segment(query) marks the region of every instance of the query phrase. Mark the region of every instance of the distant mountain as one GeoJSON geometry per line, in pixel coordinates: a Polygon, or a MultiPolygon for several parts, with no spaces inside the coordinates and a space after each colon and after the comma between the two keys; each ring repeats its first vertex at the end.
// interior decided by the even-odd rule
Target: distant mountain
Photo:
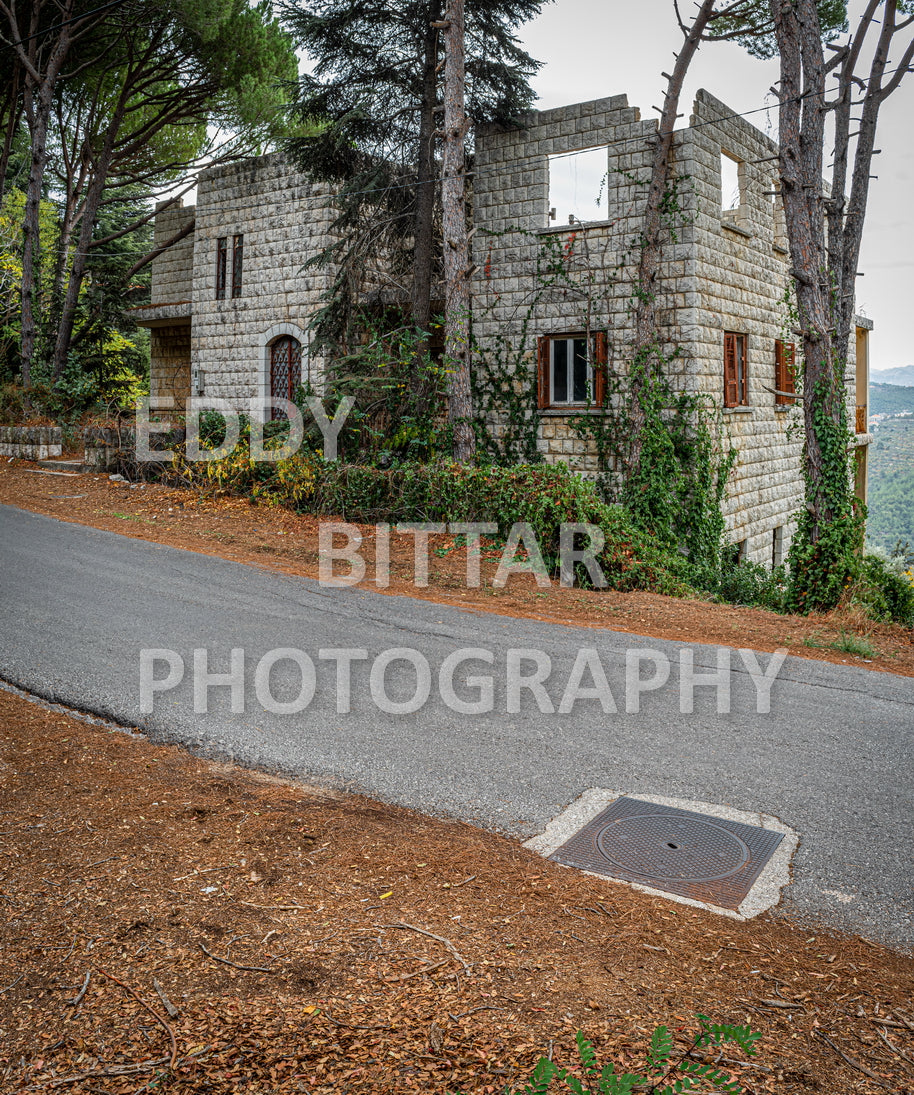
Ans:
{"type": "Polygon", "coordinates": [[[908,365],[882,370],[871,370],[870,377],[871,383],[898,385],[914,385],[914,365],[908,365]]]}
{"type": "Polygon", "coordinates": [[[914,386],[903,386],[893,383],[870,383],[869,390],[869,410],[871,414],[883,414],[914,413],[914,386]]]}

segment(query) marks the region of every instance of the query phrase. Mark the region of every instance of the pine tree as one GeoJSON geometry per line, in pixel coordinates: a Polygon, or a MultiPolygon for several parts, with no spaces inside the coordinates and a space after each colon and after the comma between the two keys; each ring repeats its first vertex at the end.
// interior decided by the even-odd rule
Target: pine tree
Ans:
{"type": "MultiPolygon", "coordinates": [[[[292,139],[287,146],[292,159],[312,178],[335,184],[340,211],[335,227],[339,240],[314,261],[333,261],[337,274],[334,290],[316,325],[319,339],[344,345],[357,297],[372,286],[383,299],[408,300],[410,322],[424,332],[429,326],[433,283],[439,271],[436,139],[442,108],[439,81],[443,57],[444,0],[409,0],[393,5],[381,0],[301,0],[287,3],[283,11],[286,25],[315,62],[313,72],[300,77],[295,111],[303,121],[321,123],[318,135],[292,139]]],[[[544,0],[466,0],[467,113],[474,123],[491,122],[510,126],[534,101],[529,79],[541,66],[522,49],[512,30],[538,13],[544,0]]]]}

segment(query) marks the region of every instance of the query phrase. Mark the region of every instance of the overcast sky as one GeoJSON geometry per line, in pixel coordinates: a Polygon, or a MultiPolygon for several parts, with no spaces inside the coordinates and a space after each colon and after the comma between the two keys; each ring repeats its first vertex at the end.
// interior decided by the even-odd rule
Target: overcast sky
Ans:
{"type": "MultiPolygon", "coordinates": [[[[671,0],[558,0],[546,6],[541,16],[521,29],[520,36],[531,55],[546,63],[534,83],[542,109],[626,92],[630,103],[641,108],[642,117],[659,117],[651,106],[660,104],[665,82],[659,73],[669,70],[681,40],[671,0]]],[[[880,177],[872,181],[860,268],[866,275],[858,280],[858,309],[876,322],[870,345],[873,370],[914,363],[909,330],[914,302],[911,290],[914,279],[914,209],[911,204],[911,181],[914,176],[914,143],[911,138],[914,109],[914,72],[883,108],[876,147],[884,151],[874,159],[873,173],[880,177]]],[[[702,86],[740,112],[755,110],[773,101],[767,90],[777,78],[777,62],[758,62],[733,43],[704,44],[685,88],[682,111],[688,116],[695,91],[702,86]]],[[[776,112],[753,114],[749,119],[776,138],[776,112]]]]}

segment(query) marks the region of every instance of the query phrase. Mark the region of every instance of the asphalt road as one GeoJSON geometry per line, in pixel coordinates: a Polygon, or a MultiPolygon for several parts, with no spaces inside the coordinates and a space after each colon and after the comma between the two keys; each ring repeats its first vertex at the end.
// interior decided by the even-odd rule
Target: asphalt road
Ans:
{"type": "MultiPolygon", "coordinates": [[[[416,599],[387,596],[357,588],[322,588],[313,580],[280,576],[240,564],[147,543],[0,506],[0,677],[22,688],[213,755],[367,793],[377,798],[525,837],[542,830],[546,822],[590,786],[693,799],[773,814],[800,833],[801,843],[780,909],[791,915],[903,945],[914,943],[914,821],[911,744],[914,727],[914,682],[905,678],[796,658],[784,661],[770,692],[770,713],[757,712],[757,690],[737,651],[732,651],[730,712],[718,713],[719,689],[698,687],[692,713],[681,713],[680,654],[692,649],[696,673],[718,669],[717,648],[466,612],[416,599]],[[578,699],[570,713],[544,713],[531,690],[520,692],[517,713],[509,713],[508,650],[538,650],[552,658],[552,673],[542,683],[557,712],[580,649],[595,648],[618,711],[606,713],[598,699],[578,699]],[[495,683],[491,712],[477,714],[457,712],[440,698],[439,671],[448,654],[475,647],[492,656],[491,666],[477,659],[460,665],[453,679],[456,698],[469,704],[480,692],[467,677],[490,675],[495,683]],[[315,695],[306,709],[291,715],[263,709],[298,697],[303,671],[289,660],[278,662],[258,699],[254,674],[263,656],[278,647],[304,651],[315,664],[315,695]],[[168,649],[185,664],[181,685],[152,694],[153,712],[140,711],[140,662],[143,649],[168,649]],[[389,664],[382,693],[380,654],[392,648],[412,648],[428,660],[432,685],[429,700],[412,713],[384,712],[371,697],[371,677],[382,704],[405,702],[416,691],[417,669],[403,660],[389,664]],[[245,651],[244,689],[210,688],[207,712],[194,711],[194,649],[206,650],[210,672],[228,672],[232,648],[245,651]],[[673,663],[668,682],[639,696],[639,712],[626,710],[626,681],[651,679],[655,660],[625,652],[648,649],[673,663]],[[339,712],[338,660],[319,658],[319,650],[349,648],[368,655],[352,663],[350,712],[339,712]]],[[[168,662],[151,663],[156,679],[166,676],[168,662]]],[[[530,658],[520,663],[525,675],[534,671],[530,658]]],[[[758,655],[763,671],[771,655],[758,655]]]]}

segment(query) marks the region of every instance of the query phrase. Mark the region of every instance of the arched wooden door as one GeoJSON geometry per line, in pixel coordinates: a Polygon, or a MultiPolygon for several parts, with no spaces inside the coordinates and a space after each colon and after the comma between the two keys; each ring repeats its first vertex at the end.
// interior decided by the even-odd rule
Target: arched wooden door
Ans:
{"type": "MultiPolygon", "coordinates": [[[[302,355],[301,343],[292,336],[284,335],[275,340],[270,346],[270,392],[272,397],[291,400],[302,379],[301,371],[302,355]]],[[[274,419],[286,416],[279,408],[274,407],[270,416],[274,419]]]]}

